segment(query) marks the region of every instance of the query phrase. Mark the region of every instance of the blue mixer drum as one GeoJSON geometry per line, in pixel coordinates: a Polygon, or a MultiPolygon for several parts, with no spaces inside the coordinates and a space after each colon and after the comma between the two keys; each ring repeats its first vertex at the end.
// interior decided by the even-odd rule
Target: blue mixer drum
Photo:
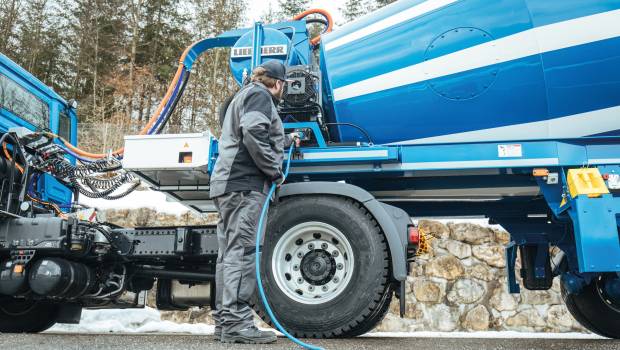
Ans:
{"type": "MultiPolygon", "coordinates": [[[[545,139],[563,139],[620,134],[620,0],[428,0],[401,0],[323,36],[321,54],[324,110],[328,121],[355,124],[365,129],[375,143],[391,143],[406,144],[545,139]]],[[[353,127],[339,126],[331,135],[341,141],[365,141],[365,136],[353,127]]]]}

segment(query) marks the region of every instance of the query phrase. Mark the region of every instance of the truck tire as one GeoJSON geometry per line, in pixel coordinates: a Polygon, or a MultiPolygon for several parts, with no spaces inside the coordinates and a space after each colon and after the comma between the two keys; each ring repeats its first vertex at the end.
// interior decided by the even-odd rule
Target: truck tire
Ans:
{"type": "Polygon", "coordinates": [[[55,324],[59,310],[58,305],[45,302],[29,300],[13,299],[8,298],[0,300],[0,333],[37,333],[48,329],[55,324]]]}
{"type": "MultiPolygon", "coordinates": [[[[308,195],[285,199],[271,210],[262,252],[261,269],[266,296],[278,320],[294,336],[306,338],[324,338],[357,336],[370,330],[385,317],[392,295],[389,278],[389,255],[386,240],[377,223],[369,213],[357,202],[337,196],[308,195]]],[[[267,323],[271,323],[263,308],[262,302],[257,301],[254,309],[267,323]]]]}
{"type": "Polygon", "coordinates": [[[604,295],[604,285],[607,275],[602,275],[592,281],[589,285],[585,286],[581,292],[577,294],[569,293],[563,283],[561,286],[561,293],[568,310],[577,321],[588,330],[599,335],[610,338],[620,339],[620,305],[619,300],[610,298],[604,295]]]}
{"type": "Polygon", "coordinates": [[[347,332],[344,332],[339,338],[347,338],[356,337],[364,334],[371,331],[376,327],[378,323],[382,321],[388,312],[393,296],[393,292],[390,286],[390,290],[387,290],[383,295],[383,297],[378,306],[372,314],[368,316],[365,320],[356,327],[347,332]]]}

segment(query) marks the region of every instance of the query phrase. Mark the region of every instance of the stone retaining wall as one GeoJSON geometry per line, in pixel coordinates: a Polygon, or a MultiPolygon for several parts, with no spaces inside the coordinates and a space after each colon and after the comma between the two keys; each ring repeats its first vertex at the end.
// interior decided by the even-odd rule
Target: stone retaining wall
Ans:
{"type": "Polygon", "coordinates": [[[469,223],[451,223],[445,224],[434,221],[419,221],[420,229],[434,237],[431,242],[432,250],[428,255],[419,257],[412,265],[411,273],[407,280],[407,297],[406,318],[402,319],[398,317],[399,306],[396,299],[391,306],[390,313],[376,330],[383,331],[467,331],[508,330],[519,331],[564,332],[584,331],[568,312],[563,304],[560,293],[559,280],[555,278],[552,289],[548,291],[528,291],[523,288],[520,294],[514,295],[507,293],[504,248],[509,239],[508,233],[502,230],[485,227],[469,223]]]}
{"type": "MultiPolygon", "coordinates": [[[[407,301],[405,318],[398,317],[398,300],[394,297],[390,312],[376,330],[381,331],[472,331],[502,330],[556,332],[585,331],[571,316],[562,303],[558,279],[554,280],[552,289],[548,291],[530,291],[523,289],[520,295],[507,294],[504,252],[503,246],[509,241],[509,235],[505,231],[468,223],[444,223],[424,220],[419,222],[420,228],[432,236],[430,253],[417,259],[411,266],[411,273],[407,280],[407,301]]],[[[197,225],[211,223],[216,219],[215,215],[199,217],[188,213],[179,217],[172,215],[158,213],[150,209],[132,210],[107,210],[105,216],[109,222],[124,226],[149,226],[197,225]]],[[[199,322],[212,323],[209,311],[195,309],[185,312],[164,312],[162,318],[180,322],[199,322]]]]}

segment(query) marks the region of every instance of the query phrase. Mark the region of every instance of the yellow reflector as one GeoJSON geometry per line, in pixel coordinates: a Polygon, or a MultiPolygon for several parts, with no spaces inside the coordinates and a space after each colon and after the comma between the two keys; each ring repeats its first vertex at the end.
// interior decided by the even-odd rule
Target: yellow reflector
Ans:
{"type": "Polygon", "coordinates": [[[580,169],[569,169],[567,176],[567,180],[570,193],[573,198],[579,195],[586,195],[591,198],[599,197],[603,194],[608,194],[609,191],[598,169],[599,168],[582,168],[580,169]]]}

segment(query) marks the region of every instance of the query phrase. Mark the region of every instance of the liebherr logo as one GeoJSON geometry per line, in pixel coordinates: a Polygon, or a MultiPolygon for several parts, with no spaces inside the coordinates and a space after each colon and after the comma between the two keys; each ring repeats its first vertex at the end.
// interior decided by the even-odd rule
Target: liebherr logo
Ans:
{"type": "MultiPolygon", "coordinates": [[[[287,54],[287,45],[266,45],[261,47],[261,56],[278,56],[282,55],[282,56],[287,54]]],[[[243,58],[252,56],[252,47],[236,47],[232,49],[231,58],[243,58]]]]}

